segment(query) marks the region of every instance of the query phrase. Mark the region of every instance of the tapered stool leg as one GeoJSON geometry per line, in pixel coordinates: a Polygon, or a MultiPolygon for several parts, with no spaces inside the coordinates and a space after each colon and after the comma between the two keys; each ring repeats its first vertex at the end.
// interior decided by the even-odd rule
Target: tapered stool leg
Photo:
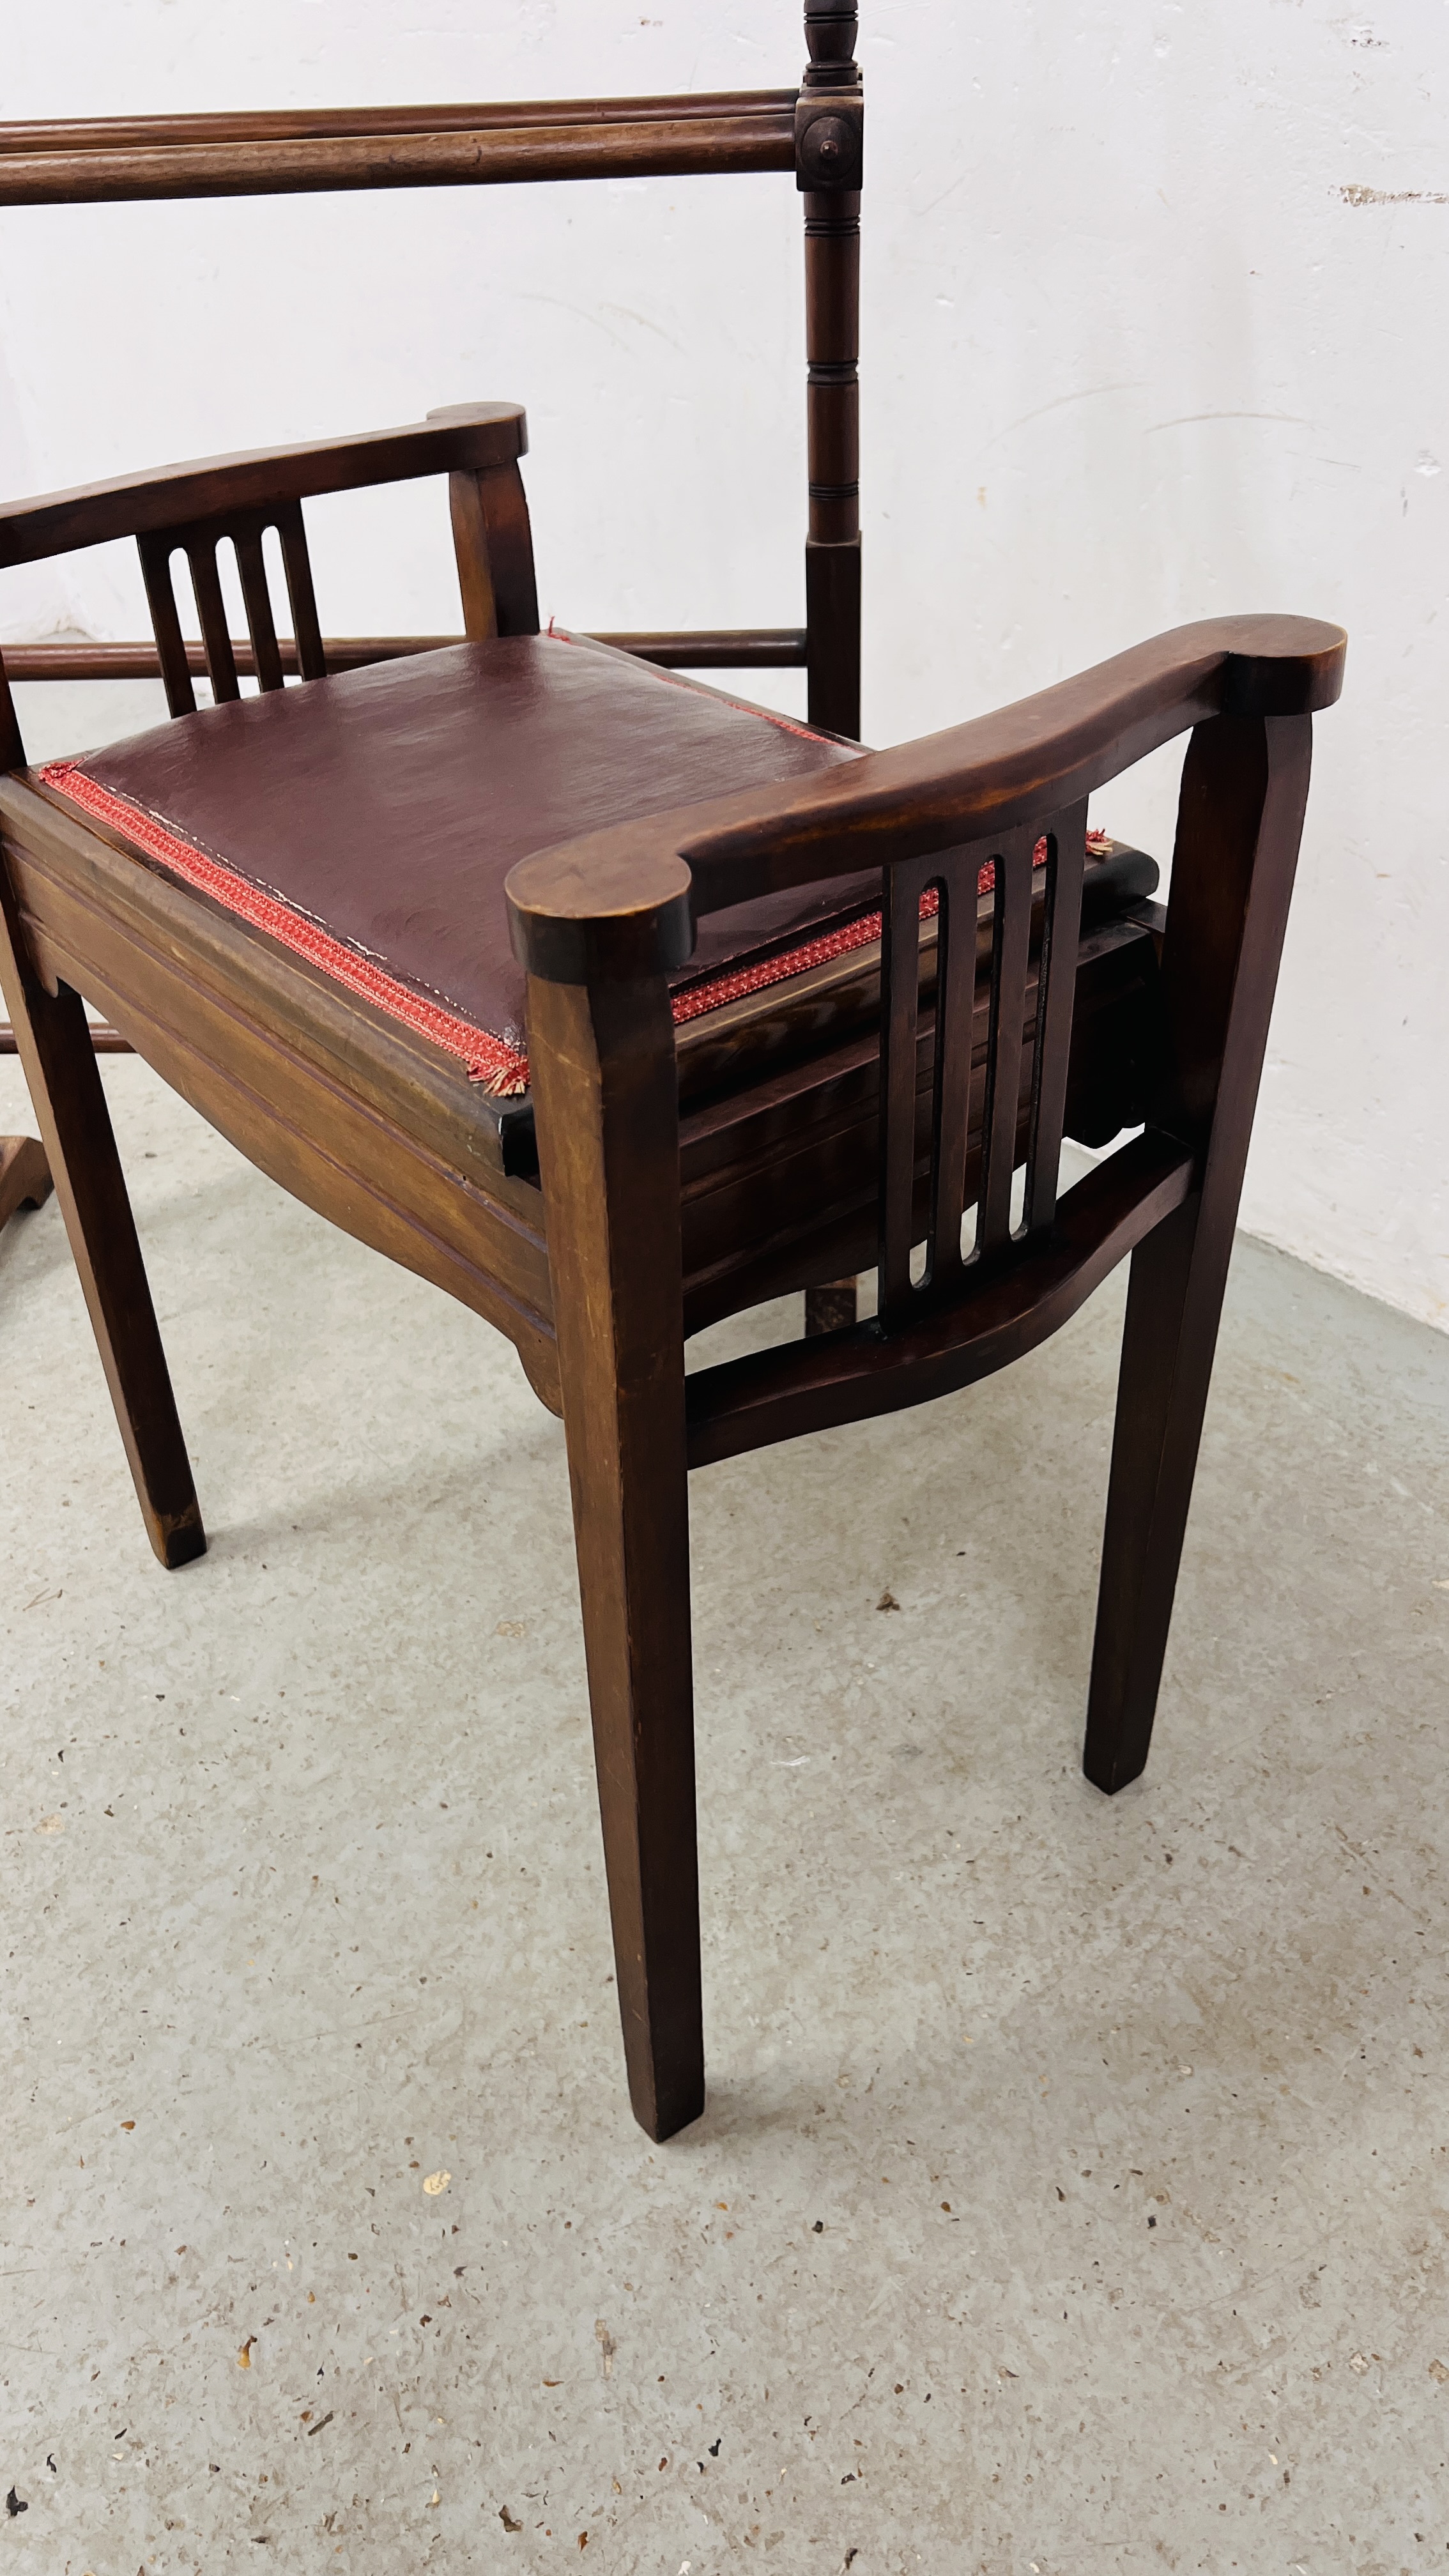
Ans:
{"type": "Polygon", "coordinates": [[[81,998],[66,986],[49,995],[31,967],[7,882],[0,884],[0,977],[43,1141],[152,1549],[170,1570],[201,1556],[207,1543],[103,1089],[81,998]]]}
{"type": "Polygon", "coordinates": [[[1088,1710],[1084,1768],[1094,1784],[1111,1794],[1139,1776],[1147,1760],[1195,1472],[1225,1284],[1231,1230],[1223,1247],[1203,1242],[1200,1199],[1193,1198],[1148,1236],[1132,1255],[1088,1710]]]}
{"type": "Polygon", "coordinates": [[[1131,1261],[1084,1758],[1087,1777],[1110,1794],[1140,1775],[1147,1759],[1307,796],[1311,745],[1310,717],[1247,718],[1228,715],[1197,727],[1185,762],[1162,972],[1166,1069],[1153,1120],[1196,1148],[1199,1185],[1192,1197],[1139,1245],[1131,1261]]]}
{"type": "Polygon", "coordinates": [[[693,1723],[676,1085],[671,1024],[664,987],[558,985],[530,979],[529,1024],[599,1795],[630,2100],[649,2136],[664,2140],[700,2114],[704,2095],[693,1723]]]}

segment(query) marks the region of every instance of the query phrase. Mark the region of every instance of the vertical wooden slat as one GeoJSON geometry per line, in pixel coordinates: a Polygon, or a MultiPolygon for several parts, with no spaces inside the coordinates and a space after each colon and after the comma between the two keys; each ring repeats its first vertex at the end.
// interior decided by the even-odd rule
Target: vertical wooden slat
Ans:
{"type": "Polygon", "coordinates": [[[175,532],[162,532],[138,536],[137,542],[152,625],[170,714],[173,718],[195,712],[196,702],[175,600],[171,571],[171,557],[179,542],[175,532]]]}
{"type": "Polygon", "coordinates": [[[1033,840],[1017,831],[995,851],[996,870],[987,1083],[983,1127],[983,1159],[977,1249],[984,1255],[1000,1250],[1009,1240],[1029,948],[1033,840]]]}
{"type": "Polygon", "coordinates": [[[202,639],[214,702],[234,702],[241,696],[215,553],[218,538],[214,532],[199,528],[188,533],[186,550],[202,631],[202,639]]]}
{"type": "Polygon", "coordinates": [[[1086,801],[1057,816],[1047,827],[1049,846],[1034,1046],[1033,1087],[1024,1214],[1025,1231],[1030,1234],[1051,1223],[1055,1214],[1075,992],[1085,854],[1086,801]]]}
{"type": "Polygon", "coordinates": [[[281,544],[300,675],[305,681],[326,676],[326,662],[316,603],[304,523],[300,500],[280,505],[270,514],[281,544]]]}
{"type": "Polygon", "coordinates": [[[941,896],[938,930],[932,1158],[932,1217],[927,1277],[938,1293],[960,1277],[971,1083],[972,1042],[976,975],[979,858],[969,849],[937,864],[941,896]]]}
{"type": "Polygon", "coordinates": [[[882,1006],[879,1122],[881,1186],[879,1313],[887,1326],[903,1321],[912,1297],[910,1258],[912,1249],[916,1118],[916,1068],[919,997],[919,899],[924,878],[921,868],[903,864],[887,870],[882,917],[882,1006]]]}
{"type": "Polygon", "coordinates": [[[234,543],[248,626],[256,663],[256,675],[261,692],[279,691],[285,684],[272,611],[262,543],[261,520],[252,528],[234,533],[234,543]]]}

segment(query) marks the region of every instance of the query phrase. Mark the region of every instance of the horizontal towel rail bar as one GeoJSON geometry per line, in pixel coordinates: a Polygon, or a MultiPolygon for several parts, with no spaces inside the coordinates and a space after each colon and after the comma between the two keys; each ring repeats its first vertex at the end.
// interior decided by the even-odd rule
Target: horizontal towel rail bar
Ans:
{"type": "Polygon", "coordinates": [[[691,119],[792,120],[797,93],[793,88],[776,90],[541,101],[437,103],[331,109],[247,110],[133,117],[0,120],[0,155],[187,147],[211,144],[313,140],[603,124],[640,124],[691,119]]]}
{"type": "MultiPolygon", "coordinates": [[[[808,639],[804,628],[756,628],[601,633],[594,639],[664,668],[732,670],[805,667],[808,639]]],[[[12,682],[118,680],[160,677],[158,648],[150,641],[49,640],[0,644],[5,673],[12,682]]],[[[464,642],[461,635],[414,635],[323,639],[329,671],[340,672],[464,642]]],[[[240,676],[255,676],[255,657],[249,640],[232,641],[237,670],[240,676]]],[[[204,649],[198,640],[187,645],[188,667],[193,675],[206,676],[204,649]]],[[[281,638],[279,648],[283,671],[295,675],[298,659],[293,639],[281,638]]]]}
{"type": "Polygon", "coordinates": [[[802,629],[770,629],[597,632],[594,639],[661,667],[689,670],[729,670],[806,667],[808,662],[808,633],[802,629]]]}
{"type": "Polygon", "coordinates": [[[325,135],[0,150],[0,205],[68,204],[347,191],[402,187],[487,185],[660,175],[673,176],[795,170],[794,96],[767,94],[764,108],[675,113],[677,102],[666,101],[623,123],[568,107],[566,123],[477,125],[464,129],[325,135]]]}

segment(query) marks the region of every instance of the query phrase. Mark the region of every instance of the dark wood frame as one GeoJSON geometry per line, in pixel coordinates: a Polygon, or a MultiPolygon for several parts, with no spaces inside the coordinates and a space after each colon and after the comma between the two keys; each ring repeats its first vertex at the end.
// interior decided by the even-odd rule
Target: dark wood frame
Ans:
{"type": "MultiPolygon", "coordinates": [[[[515,944],[527,970],[532,1100],[490,1103],[438,1051],[134,857],[29,774],[8,707],[0,971],[153,1546],[174,1567],[206,1543],[79,995],[84,994],[252,1160],[333,1220],[446,1288],[504,1331],[566,1429],[630,2098],[651,2135],[670,2135],[703,2101],[688,1615],[687,1473],[718,1458],[946,1393],[1009,1362],[1061,1325],[1121,1257],[1133,1255],[1088,1723],[1088,1775],[1116,1790],[1145,1762],[1307,787],[1311,715],[1338,694],[1344,645],[1335,628],[1251,617],[1182,630],[994,717],[806,778],[642,821],[524,861],[508,880],[515,944]],[[675,1031],[666,977],[689,958],[698,918],[762,893],[879,866],[886,922],[876,953],[675,1031]],[[1166,925],[1148,907],[1082,930],[1086,797],[1136,759],[1191,730],[1166,925]],[[685,1378],[684,1341],[700,1325],[788,1288],[815,1288],[875,1263],[883,1283],[882,1314],[685,1378]],[[1064,1132],[1101,1142],[1137,1118],[1145,1132],[1057,1201],[1055,1164],[1064,1132]],[[921,933],[919,898],[933,884],[942,903],[932,937],[921,933]],[[1026,1165],[1025,1210],[1012,1226],[1011,1175],[1026,1165]],[[963,1249],[962,1209],[980,1208],[975,1248],[963,1249]],[[926,1241],[928,1275],[913,1279],[910,1246],[926,1241]]],[[[147,549],[160,654],[173,704],[184,711],[191,683],[163,572],[174,546],[191,556],[217,693],[237,687],[208,557],[235,536],[262,685],[282,685],[259,591],[261,525],[289,526],[299,650],[320,666],[299,506],[307,492],[422,472],[447,473],[466,622],[476,640],[537,629],[517,407],[479,404],[382,437],[242,458],[0,512],[0,560],[135,531],[147,549]]]]}
{"type": "MultiPolygon", "coordinates": [[[[808,776],[600,832],[522,862],[507,884],[514,944],[527,972],[531,1100],[491,1103],[442,1052],[151,865],[28,773],[8,688],[0,680],[0,973],[153,1549],[172,1568],[201,1554],[206,1541],[80,996],[84,995],[214,1124],[293,1194],[466,1303],[512,1339],[533,1387],[565,1423],[625,2055],[635,2115],[659,2139],[698,2116],[703,2080],[688,1571],[688,1474],[720,1458],[958,1390],[1035,1347],[1128,1255],[1132,1258],[1087,1721],[1087,1775],[1113,1792],[1145,1763],[1308,786],[1312,715],[1339,694],[1344,638],[1313,621],[1257,617],[1186,627],[992,717],[808,776]],[[698,919],[751,898],[873,868],[883,875],[883,936],[873,951],[675,1030],[667,978],[691,956],[698,919]],[[1087,797],[1178,734],[1188,734],[1169,906],[1093,916],[1084,848],[1087,797]],[[685,1340],[704,1324],[790,1289],[816,1290],[875,1265],[882,1311],[686,1377],[685,1340]],[[1135,1123],[1143,1132],[1059,1198],[1062,1136],[1103,1143],[1135,1123]]],[[[191,654],[177,626],[167,567],[177,547],[191,557],[213,689],[234,696],[238,664],[213,575],[216,543],[236,542],[260,685],[284,682],[259,535],[281,529],[301,672],[325,671],[300,506],[311,493],[446,473],[466,630],[477,643],[538,629],[517,406],[455,407],[407,430],[189,466],[0,509],[0,564],[132,533],[143,548],[160,667],[178,713],[191,701],[191,654]]],[[[839,334],[821,324],[817,592],[852,632],[851,381],[839,334]]],[[[813,11],[817,64],[840,71],[848,10],[813,11]]],[[[854,295],[839,233],[825,223],[818,256],[854,295]]],[[[831,113],[810,148],[853,149],[851,119],[831,113]]]]}

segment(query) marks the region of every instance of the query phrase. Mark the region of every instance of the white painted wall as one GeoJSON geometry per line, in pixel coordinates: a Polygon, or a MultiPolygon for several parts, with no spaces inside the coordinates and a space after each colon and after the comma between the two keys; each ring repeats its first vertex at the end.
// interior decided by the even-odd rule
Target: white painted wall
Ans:
{"type": "MultiPolygon", "coordinates": [[[[1245,1212],[1257,1232],[1449,1329],[1449,899],[1443,709],[1449,684],[1449,271],[1449,26],[1442,0],[1397,0],[1370,19],[1325,0],[967,7],[944,0],[863,0],[862,50],[871,95],[865,240],[864,507],[868,552],[866,733],[878,743],[930,729],[1040,685],[1172,623],[1220,610],[1282,608],[1341,618],[1352,634],[1346,701],[1326,719],[1245,1212]]],[[[789,180],[767,179],[5,213],[0,271],[0,488],[18,493],[202,451],[386,422],[471,394],[526,400],[543,605],[579,625],[797,618],[803,469],[798,216],[789,180]]],[[[10,0],[4,32],[7,116],[765,85],[793,81],[803,58],[795,0],[433,0],[426,12],[387,0],[50,0],[43,12],[10,0]]],[[[321,505],[313,516],[324,621],[334,632],[455,622],[441,495],[428,490],[321,505]]],[[[138,578],[123,551],[7,580],[0,633],[142,631],[138,578]]],[[[1165,849],[1173,789],[1163,756],[1103,804],[1101,819],[1165,849]]]]}

